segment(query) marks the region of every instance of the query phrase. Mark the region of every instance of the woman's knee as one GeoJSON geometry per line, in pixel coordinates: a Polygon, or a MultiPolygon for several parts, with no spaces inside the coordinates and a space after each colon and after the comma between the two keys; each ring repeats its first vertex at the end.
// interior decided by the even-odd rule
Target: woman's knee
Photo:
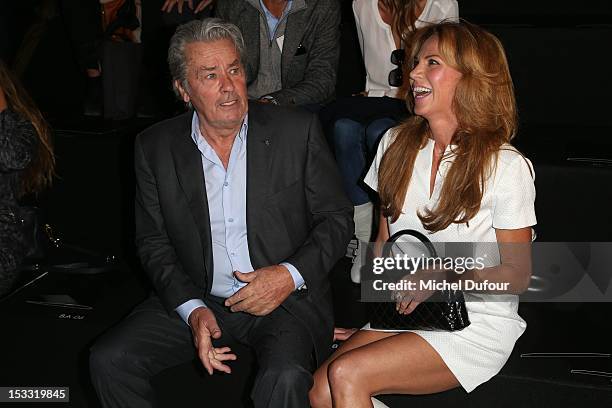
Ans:
{"type": "Polygon", "coordinates": [[[362,384],[365,380],[365,374],[361,368],[362,365],[351,356],[352,353],[348,352],[334,360],[334,361],[328,365],[327,376],[330,389],[334,389],[361,388],[362,384]]]}

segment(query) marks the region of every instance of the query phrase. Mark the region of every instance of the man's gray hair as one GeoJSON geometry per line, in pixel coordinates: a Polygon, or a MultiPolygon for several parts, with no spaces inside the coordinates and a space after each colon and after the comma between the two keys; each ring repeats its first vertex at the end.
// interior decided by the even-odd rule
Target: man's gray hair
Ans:
{"type": "MultiPolygon", "coordinates": [[[[185,52],[185,45],[196,42],[211,42],[226,39],[231,40],[235,46],[241,62],[243,61],[244,47],[244,41],[241,33],[238,27],[233,24],[224,21],[218,18],[208,18],[201,20],[194,20],[179,26],[170,41],[168,53],[168,61],[170,73],[173,81],[178,80],[185,90],[189,90],[187,79],[187,62],[185,52]]],[[[176,87],[174,91],[178,94],[176,87]]]]}

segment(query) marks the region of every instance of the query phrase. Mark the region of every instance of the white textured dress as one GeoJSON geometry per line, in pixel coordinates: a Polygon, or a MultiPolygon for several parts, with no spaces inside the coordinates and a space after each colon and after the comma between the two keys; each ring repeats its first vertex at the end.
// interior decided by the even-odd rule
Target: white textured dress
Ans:
{"type": "MultiPolygon", "coordinates": [[[[445,176],[453,160],[452,155],[441,162],[435,182],[433,193],[430,199],[429,190],[434,141],[430,139],[426,146],[418,153],[401,215],[396,222],[388,224],[390,235],[403,229],[413,229],[425,233],[432,242],[472,242],[489,243],[488,248],[496,241],[495,229],[518,229],[535,225],[536,221],[534,208],[535,194],[533,170],[530,162],[510,145],[503,146],[498,155],[496,169],[486,182],[480,210],[469,223],[469,227],[464,224],[452,224],[444,230],[433,233],[426,231],[417,215],[417,211],[426,207],[433,208],[438,200],[445,176]]],[[[414,330],[413,332],[425,339],[439,354],[465,390],[469,392],[498,373],[509,358],[516,341],[526,329],[526,323],[518,314],[518,295],[492,295],[464,292],[471,325],[461,331],[451,332],[414,330]]],[[[364,180],[375,191],[378,186],[378,171],[382,156],[393,140],[396,129],[390,129],[381,140],[376,157],[364,180]]],[[[486,266],[499,265],[499,251],[494,258],[490,256],[486,266]]],[[[363,329],[372,330],[368,323],[363,329]]],[[[452,149],[448,146],[445,157],[452,149]]]]}

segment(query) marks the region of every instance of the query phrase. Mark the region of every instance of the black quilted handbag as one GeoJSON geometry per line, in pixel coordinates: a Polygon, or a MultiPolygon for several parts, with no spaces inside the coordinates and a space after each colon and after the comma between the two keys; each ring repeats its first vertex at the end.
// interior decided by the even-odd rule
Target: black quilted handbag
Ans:
{"type": "MultiPolygon", "coordinates": [[[[396,302],[382,302],[370,303],[370,325],[372,329],[391,330],[428,330],[451,331],[462,330],[470,324],[463,294],[460,290],[443,290],[435,293],[431,298],[417,306],[412,313],[405,315],[399,314],[396,310],[396,302]]],[[[429,239],[423,234],[414,230],[406,229],[393,234],[384,245],[382,257],[386,257],[390,255],[392,244],[403,236],[410,236],[419,240],[426,248],[431,258],[438,257],[435,248],[429,239]]]]}

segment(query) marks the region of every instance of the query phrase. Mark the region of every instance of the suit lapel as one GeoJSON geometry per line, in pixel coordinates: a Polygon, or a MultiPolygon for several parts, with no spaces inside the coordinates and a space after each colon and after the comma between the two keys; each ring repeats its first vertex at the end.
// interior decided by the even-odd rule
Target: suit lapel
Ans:
{"type": "MultiPolygon", "coordinates": [[[[213,268],[212,257],[212,243],[209,212],[205,183],[201,159],[201,154],[191,138],[191,120],[188,120],[189,126],[187,126],[175,135],[175,142],[172,150],[176,172],[179,183],[186,196],[188,204],[199,233],[203,247],[204,263],[207,278],[207,292],[209,292],[212,284],[212,272],[213,268]]],[[[191,119],[191,115],[187,116],[191,119]]]]}
{"type": "Polygon", "coordinates": [[[252,265],[255,269],[262,266],[263,260],[258,258],[258,254],[265,253],[255,247],[259,241],[256,237],[258,227],[257,222],[257,215],[261,212],[264,205],[264,199],[268,194],[269,180],[272,175],[270,170],[272,163],[273,153],[275,148],[274,135],[270,130],[275,127],[267,125],[270,119],[264,110],[256,103],[249,103],[249,109],[247,143],[247,193],[246,197],[247,237],[252,265]]]}

